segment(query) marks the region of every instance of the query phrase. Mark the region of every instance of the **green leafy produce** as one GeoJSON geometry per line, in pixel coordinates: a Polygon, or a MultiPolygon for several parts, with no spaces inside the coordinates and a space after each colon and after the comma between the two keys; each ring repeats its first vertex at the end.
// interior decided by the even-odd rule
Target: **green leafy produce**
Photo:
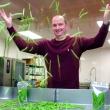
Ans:
{"type": "Polygon", "coordinates": [[[105,98],[105,93],[103,92],[98,95],[98,97],[94,92],[92,93],[93,97],[93,110],[99,110],[104,106],[105,98]]]}
{"type": "Polygon", "coordinates": [[[105,4],[105,0],[101,0],[102,3],[105,4]]]}
{"type": "Polygon", "coordinates": [[[0,21],[0,33],[4,30],[5,26],[4,22],[2,21],[0,21]]]}
{"type": "Polygon", "coordinates": [[[83,10],[82,8],[79,14],[79,17],[80,19],[89,13],[83,8],[83,10]]]}
{"type": "Polygon", "coordinates": [[[12,4],[9,2],[8,3],[2,4],[0,4],[0,8],[4,8],[9,6],[10,5],[12,4]]]}
{"type": "Polygon", "coordinates": [[[106,7],[100,7],[102,8],[98,11],[104,12],[105,11],[110,11],[110,10],[107,10],[106,7]]]}
{"type": "Polygon", "coordinates": [[[34,102],[36,103],[29,102],[23,106],[19,106],[17,100],[8,100],[10,101],[6,101],[1,104],[0,105],[0,110],[70,110],[68,109],[74,110],[78,109],[79,110],[84,110],[85,109],[84,106],[80,105],[71,104],[65,103],[49,102],[34,102]]]}
{"type": "Polygon", "coordinates": [[[49,8],[49,9],[53,8],[56,13],[59,14],[60,10],[60,4],[59,0],[53,0],[50,5],[49,8]]]}
{"type": "Polygon", "coordinates": [[[18,100],[20,104],[24,103],[26,101],[27,95],[27,88],[22,88],[18,90],[18,100]]]}
{"type": "Polygon", "coordinates": [[[13,17],[16,16],[20,16],[24,14],[22,13],[15,13],[10,15],[13,17]]]}
{"type": "Polygon", "coordinates": [[[20,31],[24,31],[29,30],[30,27],[34,20],[35,20],[32,14],[31,7],[30,3],[29,5],[28,3],[29,11],[29,16],[26,16],[25,13],[25,8],[23,8],[22,16],[23,15],[21,18],[20,23],[21,21],[21,26],[19,28],[20,31]]]}
{"type": "Polygon", "coordinates": [[[76,37],[81,35],[82,34],[83,34],[82,30],[81,32],[78,26],[77,30],[73,33],[73,36],[77,36],[76,37]]]}
{"type": "MultiPolygon", "coordinates": [[[[13,108],[17,106],[17,99],[13,99],[15,100],[7,100],[0,103],[0,110],[6,110],[7,108],[13,108]]],[[[10,109],[8,109],[8,110],[9,110],[10,109]]]]}
{"type": "Polygon", "coordinates": [[[53,0],[50,5],[49,8],[53,8],[52,7],[56,0],[53,0]]]}
{"type": "Polygon", "coordinates": [[[20,51],[24,51],[22,52],[26,51],[28,48],[29,47],[25,47],[25,48],[20,51]]]}

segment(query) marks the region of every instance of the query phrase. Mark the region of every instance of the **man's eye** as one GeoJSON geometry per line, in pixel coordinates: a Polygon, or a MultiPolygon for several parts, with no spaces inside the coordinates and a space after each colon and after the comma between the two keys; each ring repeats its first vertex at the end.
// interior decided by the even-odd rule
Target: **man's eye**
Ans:
{"type": "Polygon", "coordinates": [[[60,22],[59,26],[63,25],[61,24],[60,22]]]}
{"type": "Polygon", "coordinates": [[[55,23],[54,25],[53,23],[53,27],[56,27],[55,23]]]}

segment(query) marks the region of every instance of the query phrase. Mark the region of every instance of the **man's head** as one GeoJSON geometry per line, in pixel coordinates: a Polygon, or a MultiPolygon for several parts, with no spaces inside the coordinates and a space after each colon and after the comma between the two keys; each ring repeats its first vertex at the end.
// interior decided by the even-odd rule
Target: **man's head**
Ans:
{"type": "Polygon", "coordinates": [[[52,29],[54,34],[56,38],[56,39],[60,39],[60,37],[64,36],[66,32],[67,28],[67,25],[65,20],[63,16],[59,15],[57,15],[53,17],[52,20],[52,29]]]}

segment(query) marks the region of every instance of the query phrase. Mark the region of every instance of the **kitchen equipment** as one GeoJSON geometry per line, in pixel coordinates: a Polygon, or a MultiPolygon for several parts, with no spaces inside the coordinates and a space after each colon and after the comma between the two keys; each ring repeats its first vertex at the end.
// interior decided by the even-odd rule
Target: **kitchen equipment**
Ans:
{"type": "Polygon", "coordinates": [[[24,79],[25,71],[25,62],[21,60],[10,58],[4,57],[0,57],[0,86],[17,86],[17,82],[21,80],[22,79],[24,79]]]}

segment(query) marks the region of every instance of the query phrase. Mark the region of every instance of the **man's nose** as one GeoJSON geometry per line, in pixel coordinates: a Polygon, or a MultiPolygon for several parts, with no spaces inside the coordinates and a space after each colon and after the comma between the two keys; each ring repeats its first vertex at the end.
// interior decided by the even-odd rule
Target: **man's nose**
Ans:
{"type": "Polygon", "coordinates": [[[59,29],[59,25],[58,26],[57,24],[56,29],[59,29]]]}

